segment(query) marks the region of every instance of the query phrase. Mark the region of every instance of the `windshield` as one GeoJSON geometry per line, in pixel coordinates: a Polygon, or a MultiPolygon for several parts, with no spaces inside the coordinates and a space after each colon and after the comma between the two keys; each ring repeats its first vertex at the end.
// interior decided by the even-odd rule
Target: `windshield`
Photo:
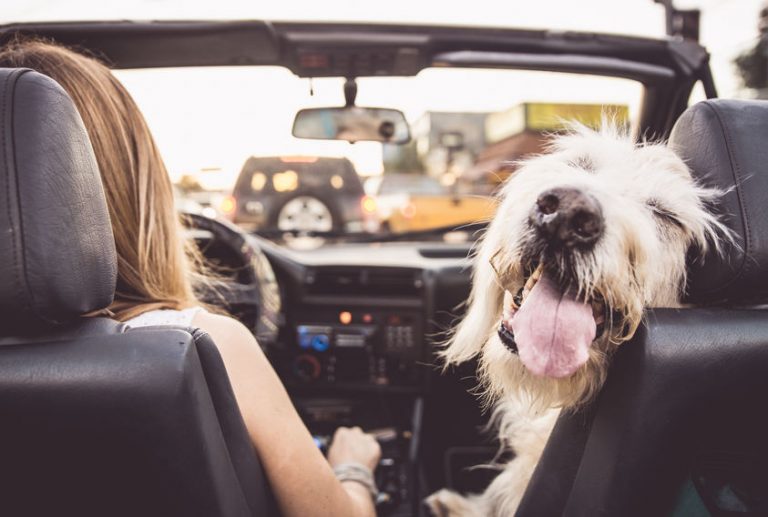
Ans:
{"type": "Polygon", "coordinates": [[[543,150],[549,135],[562,129],[562,120],[576,119],[595,127],[606,112],[629,127],[638,112],[643,90],[639,83],[622,79],[558,73],[483,69],[430,68],[413,77],[358,78],[357,105],[395,108],[405,113],[413,139],[405,145],[327,140],[302,140],[291,135],[295,113],[304,108],[344,105],[343,78],[303,79],[280,67],[203,67],[170,69],[118,70],[116,74],[137,100],[155,136],[184,209],[193,205],[227,218],[246,229],[280,239],[282,232],[323,232],[376,235],[419,231],[486,220],[495,212],[494,191],[514,169],[513,161],[543,150]]]}

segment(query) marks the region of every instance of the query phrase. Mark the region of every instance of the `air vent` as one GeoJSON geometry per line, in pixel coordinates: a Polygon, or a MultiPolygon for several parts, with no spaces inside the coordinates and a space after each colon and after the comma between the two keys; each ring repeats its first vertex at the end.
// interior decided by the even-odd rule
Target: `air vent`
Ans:
{"type": "Polygon", "coordinates": [[[327,268],[316,268],[309,273],[306,279],[307,290],[310,294],[333,295],[342,295],[357,294],[371,296],[415,296],[420,295],[423,283],[422,276],[420,270],[397,268],[345,268],[329,267],[327,268]]]}

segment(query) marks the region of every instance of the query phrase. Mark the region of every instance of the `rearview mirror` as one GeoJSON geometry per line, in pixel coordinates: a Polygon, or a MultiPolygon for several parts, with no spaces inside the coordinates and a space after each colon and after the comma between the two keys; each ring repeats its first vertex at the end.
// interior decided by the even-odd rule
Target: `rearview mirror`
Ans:
{"type": "Polygon", "coordinates": [[[299,111],[295,117],[292,133],[296,138],[314,139],[343,140],[351,142],[364,141],[375,141],[394,144],[404,144],[410,141],[410,133],[408,125],[402,112],[394,109],[350,106],[304,109],[299,111]]]}

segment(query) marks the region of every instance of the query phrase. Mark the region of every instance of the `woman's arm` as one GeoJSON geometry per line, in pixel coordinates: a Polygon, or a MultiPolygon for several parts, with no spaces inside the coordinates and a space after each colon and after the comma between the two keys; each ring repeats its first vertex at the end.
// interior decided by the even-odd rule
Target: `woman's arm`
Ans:
{"type": "MultiPolygon", "coordinates": [[[[370,494],[363,485],[355,482],[340,483],[336,478],[331,467],[315,444],[309,432],[298,415],[283,385],[250,332],[234,319],[201,311],[193,320],[192,324],[209,333],[218,347],[248,431],[263,464],[282,513],[287,516],[375,516],[374,505],[370,494]]],[[[337,439],[348,446],[333,448],[337,462],[354,461],[365,464],[373,471],[381,454],[378,444],[369,437],[364,443],[359,436],[337,432],[337,439]]],[[[363,434],[358,430],[348,430],[352,433],[363,434]]]]}

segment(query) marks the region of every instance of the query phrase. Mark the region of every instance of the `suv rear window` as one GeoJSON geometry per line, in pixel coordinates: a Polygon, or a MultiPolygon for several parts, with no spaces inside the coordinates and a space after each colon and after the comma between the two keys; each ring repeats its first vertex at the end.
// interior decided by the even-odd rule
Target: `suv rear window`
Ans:
{"type": "Polygon", "coordinates": [[[342,158],[314,158],[310,157],[286,158],[261,158],[253,157],[248,159],[244,165],[236,186],[236,194],[243,195],[258,193],[278,193],[304,191],[340,192],[363,195],[363,189],[361,181],[350,161],[342,158]]]}

